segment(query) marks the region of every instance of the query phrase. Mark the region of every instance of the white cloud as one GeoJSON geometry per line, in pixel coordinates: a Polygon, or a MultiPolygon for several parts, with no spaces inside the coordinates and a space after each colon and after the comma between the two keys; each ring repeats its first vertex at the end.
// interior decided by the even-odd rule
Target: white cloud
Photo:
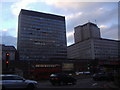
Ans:
{"type": "Polygon", "coordinates": [[[76,12],[78,13],[73,13],[69,15],[66,16],[66,19],[71,19],[80,17],[81,14],[82,16],[82,12],[76,12]]]}
{"type": "Polygon", "coordinates": [[[67,33],[67,38],[68,38],[74,35],[74,31],[70,32],[67,33]]]}
{"type": "MultiPolygon", "coordinates": [[[[47,1],[52,2],[50,1],[56,2],[56,1],[69,2],[74,2],[72,1],[77,2],[119,2],[119,0],[91,0],[93,1],[87,0],[63,0],[65,1],[59,0],[38,0],[41,1],[47,1]]],[[[21,0],[1,0],[1,2],[8,2],[19,1],[21,0]]]]}
{"type": "Polygon", "coordinates": [[[67,46],[68,46],[74,43],[74,31],[70,31],[72,32],[68,32],[67,35],[67,46]]]}
{"type": "Polygon", "coordinates": [[[103,10],[105,8],[99,8],[99,10],[103,10]]]}
{"type": "MultiPolygon", "coordinates": [[[[39,0],[43,2],[44,2],[49,5],[53,5],[61,8],[64,8],[64,6],[67,7],[65,6],[69,7],[67,6],[71,7],[75,7],[71,5],[73,4],[71,3],[76,2],[80,2],[77,0],[63,0],[65,1],[61,0],[39,0]]],[[[84,1],[82,1],[82,2],[83,2],[84,1]]],[[[81,1],[81,0],[80,0],[80,1],[81,1]]]]}
{"type": "Polygon", "coordinates": [[[8,31],[6,28],[1,31],[5,32],[8,31]]]}
{"type": "Polygon", "coordinates": [[[40,0],[42,1],[49,5],[54,5],[61,0],[40,0]]]}
{"type": "Polygon", "coordinates": [[[39,1],[37,0],[20,0],[22,1],[15,2],[11,7],[11,8],[13,15],[18,16],[19,13],[21,9],[30,9],[30,7],[28,5],[32,3],[39,1]]]}
{"type": "MultiPolygon", "coordinates": [[[[71,8],[75,8],[79,7],[79,3],[72,1],[74,2],[63,2],[59,0],[56,2],[50,2],[50,4],[56,6],[57,8],[66,9],[71,8]],[[73,5],[73,3],[74,3],[74,4],[73,5]]],[[[48,1],[47,4],[49,4],[48,1]]]]}
{"type": "Polygon", "coordinates": [[[104,25],[102,25],[98,26],[102,29],[105,29],[109,27],[105,25],[104,25]]]}
{"type": "Polygon", "coordinates": [[[105,29],[101,30],[101,36],[105,38],[113,39],[118,40],[118,25],[117,24],[113,24],[113,25],[105,29]]]}

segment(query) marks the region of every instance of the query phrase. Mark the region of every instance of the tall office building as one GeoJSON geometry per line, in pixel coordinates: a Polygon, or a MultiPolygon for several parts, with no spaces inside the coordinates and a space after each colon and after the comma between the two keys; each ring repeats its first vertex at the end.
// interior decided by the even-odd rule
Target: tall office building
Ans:
{"type": "Polygon", "coordinates": [[[89,22],[83,25],[80,25],[74,28],[75,31],[74,36],[75,43],[86,40],[92,38],[100,38],[101,37],[100,34],[100,30],[97,26],[96,24],[89,22]]]}
{"type": "Polygon", "coordinates": [[[65,19],[65,17],[64,16],[60,16],[51,14],[43,13],[34,11],[26,10],[22,9],[19,15],[18,30],[18,38],[17,47],[19,55],[19,60],[42,60],[46,61],[52,59],[62,59],[67,57],[67,51],[66,36],[65,19]]]}

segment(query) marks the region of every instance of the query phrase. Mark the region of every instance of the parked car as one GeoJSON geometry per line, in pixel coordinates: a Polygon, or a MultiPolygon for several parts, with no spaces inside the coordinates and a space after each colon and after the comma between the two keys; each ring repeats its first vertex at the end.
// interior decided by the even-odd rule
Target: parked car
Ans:
{"type": "Polygon", "coordinates": [[[106,77],[104,73],[97,73],[93,74],[93,80],[104,80],[106,77]]]}
{"type": "Polygon", "coordinates": [[[76,75],[81,75],[85,72],[75,72],[76,75]]]}
{"type": "Polygon", "coordinates": [[[88,75],[92,74],[88,71],[87,72],[83,72],[83,74],[88,75]]]}
{"type": "Polygon", "coordinates": [[[107,73],[97,73],[93,75],[93,79],[96,80],[110,80],[108,81],[114,80],[114,78],[112,74],[111,75],[107,73]]]}
{"type": "Polygon", "coordinates": [[[29,80],[27,80],[20,76],[16,75],[0,75],[0,78],[2,78],[2,80],[0,80],[0,84],[1,84],[3,90],[9,89],[13,88],[11,89],[22,88],[27,88],[29,90],[35,90],[33,89],[37,88],[37,81],[29,80]]]}
{"type": "Polygon", "coordinates": [[[51,74],[50,77],[50,81],[52,84],[53,85],[64,85],[71,84],[75,85],[77,80],[72,76],[69,75],[64,73],[58,73],[56,74],[51,74]]]}

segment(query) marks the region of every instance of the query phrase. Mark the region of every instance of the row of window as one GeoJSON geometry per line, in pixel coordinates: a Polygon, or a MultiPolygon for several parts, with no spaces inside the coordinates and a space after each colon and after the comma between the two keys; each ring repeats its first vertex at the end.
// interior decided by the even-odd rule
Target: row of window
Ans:
{"type": "Polygon", "coordinates": [[[62,22],[64,21],[53,19],[48,18],[50,17],[46,18],[34,16],[23,15],[23,18],[27,18],[31,19],[42,20],[51,21],[58,22],[62,22]]]}
{"type": "Polygon", "coordinates": [[[59,31],[63,30],[62,31],[64,30],[65,32],[65,26],[61,25],[63,26],[58,25],[60,26],[56,25],[52,25],[44,24],[35,25],[37,24],[28,24],[24,23],[20,26],[22,27],[35,28],[39,29],[39,30],[43,29],[47,30],[45,29],[52,30],[61,30],[59,31]]]}
{"type": "Polygon", "coordinates": [[[23,21],[20,22],[23,24],[27,24],[31,25],[29,24],[38,25],[42,25],[55,26],[53,25],[58,26],[65,26],[64,22],[63,24],[62,24],[50,22],[49,24],[49,22],[45,22],[41,21],[42,22],[36,22],[23,20],[23,21]]]}
{"type": "MultiPolygon", "coordinates": [[[[67,46],[65,44],[59,43],[58,44],[55,44],[55,43],[45,43],[47,45],[44,47],[40,45],[35,45],[34,43],[29,44],[29,43],[22,44],[20,45],[20,48],[24,48],[24,49],[27,49],[28,48],[29,50],[41,49],[42,50],[42,49],[49,49],[50,50],[50,49],[53,49],[53,50],[56,49],[56,50],[60,50],[61,49],[61,50],[64,50],[67,46]]],[[[24,42],[23,42],[24,43],[24,42]]]]}
{"type": "Polygon", "coordinates": [[[57,33],[58,34],[62,33],[66,34],[66,32],[61,30],[51,29],[53,30],[43,29],[38,30],[40,31],[36,30],[39,28],[21,28],[22,32],[27,33],[36,33],[34,34],[43,32],[54,33],[52,34],[57,33]]]}
{"type": "MultiPolygon", "coordinates": [[[[44,34],[52,35],[50,34],[57,35],[55,36],[62,34],[60,35],[65,35],[66,32],[64,31],[58,31],[46,30],[37,31],[33,30],[29,30],[25,31],[22,31],[21,34],[25,34],[36,35],[41,35],[39,34],[43,35],[41,34],[46,35],[44,34]]],[[[25,27],[24,29],[26,29],[25,27]]]]}
{"type": "Polygon", "coordinates": [[[31,37],[40,37],[38,38],[42,37],[40,38],[45,37],[49,37],[58,38],[65,37],[65,34],[63,33],[59,33],[57,36],[57,33],[53,33],[45,32],[42,32],[38,33],[22,33],[21,37],[22,36],[31,37]]]}
{"type": "Polygon", "coordinates": [[[63,50],[66,49],[66,45],[64,44],[51,44],[47,43],[49,44],[45,43],[46,45],[47,46],[38,45],[26,43],[26,44],[23,45],[22,43],[20,46],[21,50],[20,48],[21,51],[23,47],[23,50],[31,50],[29,51],[36,50],[46,50],[44,49],[49,50],[53,50],[51,51],[57,50],[61,50],[59,49],[63,50]]]}
{"type": "Polygon", "coordinates": [[[33,19],[23,18],[22,21],[23,19],[22,23],[26,22],[30,24],[36,24],[34,23],[38,24],[42,24],[41,23],[45,24],[58,25],[65,25],[65,22],[64,21],[60,22],[49,21],[43,20],[39,20],[33,19]]]}
{"type": "Polygon", "coordinates": [[[47,55],[43,56],[28,56],[22,55],[21,54],[20,59],[36,59],[49,58],[55,58],[60,57],[58,58],[64,57],[65,59],[66,55],[54,55],[50,56],[52,55],[48,56],[50,55],[45,56],[47,55]]]}
{"type": "Polygon", "coordinates": [[[108,58],[113,57],[119,57],[116,55],[111,56],[109,55],[104,55],[96,54],[95,57],[104,58],[102,57],[106,58],[104,57],[108,58]]]}
{"type": "Polygon", "coordinates": [[[105,51],[105,50],[109,52],[113,51],[111,52],[115,51],[118,51],[118,48],[114,48],[106,47],[107,48],[103,47],[105,48],[97,47],[96,46],[95,50],[100,51],[105,51]]]}
{"type": "Polygon", "coordinates": [[[108,42],[104,41],[106,42],[100,41],[95,41],[94,44],[95,42],[95,46],[101,46],[101,44],[104,48],[106,45],[106,47],[110,46],[114,46],[113,47],[118,45],[118,43],[116,42],[108,42]]]}
{"type": "Polygon", "coordinates": [[[64,41],[62,42],[65,42],[66,37],[62,35],[55,35],[57,36],[50,34],[52,35],[47,36],[49,35],[28,35],[22,34],[20,37],[21,40],[25,39],[28,40],[32,40],[39,39],[37,40],[42,39],[43,39],[47,41],[48,40],[61,40],[59,41],[58,42],[64,41]]]}
{"type": "Polygon", "coordinates": [[[30,33],[21,33],[20,36],[25,37],[29,37],[30,38],[34,37],[38,38],[36,37],[40,38],[45,37],[45,38],[49,37],[55,39],[56,38],[60,38],[65,37],[65,33],[58,33],[60,34],[56,33],[51,33],[45,32],[42,32],[38,33],[34,33],[36,34],[30,33]]]}
{"type": "MultiPolygon", "coordinates": [[[[37,37],[32,37],[26,36],[24,37],[24,35],[22,35],[23,37],[22,37],[19,39],[21,43],[22,42],[29,42],[38,41],[45,40],[45,42],[48,42],[49,40],[53,40],[57,43],[65,43],[65,37],[44,37],[46,36],[39,37],[35,36],[37,37]]],[[[52,43],[54,43],[53,41],[52,43]]]]}
{"type": "Polygon", "coordinates": [[[41,52],[38,51],[34,52],[36,51],[29,52],[29,55],[28,52],[25,51],[25,50],[21,50],[25,52],[22,53],[21,51],[19,52],[23,55],[33,56],[37,56],[48,55],[52,56],[50,55],[66,55],[66,51],[62,52],[64,51],[60,52],[54,51],[48,51],[50,50],[46,51],[48,50],[41,52]]]}

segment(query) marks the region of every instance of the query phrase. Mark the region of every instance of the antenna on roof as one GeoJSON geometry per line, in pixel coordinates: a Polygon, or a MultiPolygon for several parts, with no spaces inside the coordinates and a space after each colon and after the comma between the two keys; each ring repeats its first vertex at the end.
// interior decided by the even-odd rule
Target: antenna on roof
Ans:
{"type": "Polygon", "coordinates": [[[96,18],[95,20],[95,24],[98,24],[96,22],[96,18]]]}

